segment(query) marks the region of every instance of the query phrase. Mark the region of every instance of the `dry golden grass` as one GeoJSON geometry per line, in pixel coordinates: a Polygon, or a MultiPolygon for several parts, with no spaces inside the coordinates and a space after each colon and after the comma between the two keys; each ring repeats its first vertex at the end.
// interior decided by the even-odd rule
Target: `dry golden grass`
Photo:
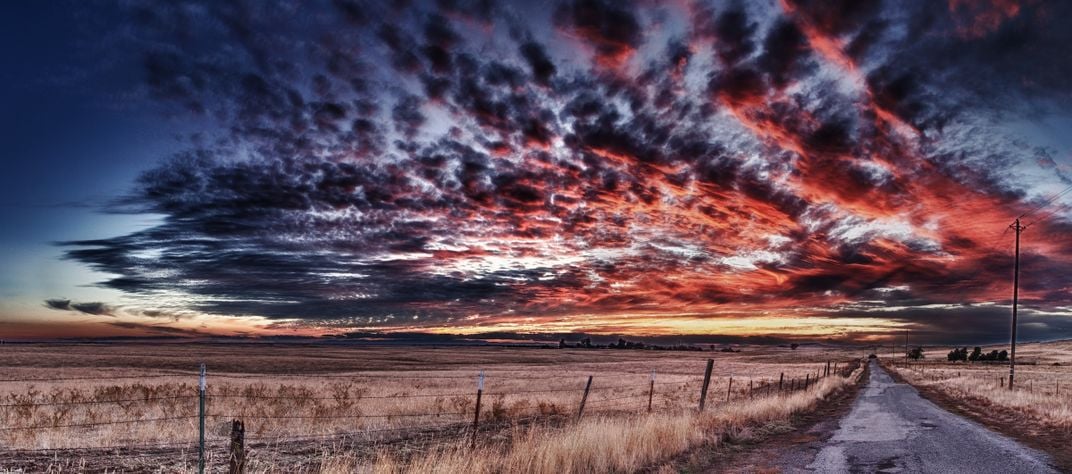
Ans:
{"type": "MultiPolygon", "coordinates": [[[[702,444],[716,444],[725,439],[749,438],[752,427],[777,422],[784,422],[793,414],[813,408],[818,401],[843,388],[858,378],[862,369],[858,369],[849,377],[827,377],[809,389],[784,396],[779,394],[718,404],[712,409],[701,413],[694,410],[681,410],[676,412],[612,417],[599,416],[560,428],[537,426],[515,432],[508,441],[488,444],[475,451],[463,445],[449,446],[402,462],[387,453],[378,458],[372,468],[373,472],[502,473],[518,472],[547,473],[630,472],[654,467],[661,462],[702,444]]],[[[350,472],[362,466],[337,461],[327,466],[331,472],[350,472]]]]}
{"type": "MultiPolygon", "coordinates": [[[[953,348],[927,348],[927,360],[913,363],[906,369],[902,361],[895,361],[894,370],[909,383],[936,390],[967,405],[999,407],[1017,412],[1024,422],[1061,430],[1072,430],[1072,341],[1054,343],[1033,343],[1018,346],[1015,390],[1009,390],[1006,386],[1009,368],[1007,363],[950,363],[945,361],[945,354],[953,348]]],[[[984,348],[984,353],[994,349],[1005,349],[1006,347],[984,348]]]]}
{"type": "MultiPolygon", "coordinates": [[[[480,419],[499,428],[480,447],[501,463],[480,468],[486,472],[591,469],[628,470],[677,453],[750,420],[763,420],[806,408],[841,379],[829,378],[805,392],[779,397],[767,386],[776,386],[780,372],[790,379],[812,378],[827,359],[844,362],[861,354],[812,348],[747,347],[743,353],[533,349],[489,347],[416,348],[242,344],[193,345],[124,345],[6,346],[0,358],[4,379],[37,380],[0,382],[0,428],[0,445],[0,449],[59,449],[146,445],[156,443],[184,444],[169,470],[185,471],[193,467],[189,454],[197,437],[197,365],[203,360],[208,366],[207,438],[212,450],[210,462],[218,466],[232,417],[245,421],[247,443],[257,443],[251,454],[250,471],[333,470],[370,465],[371,453],[381,452],[376,469],[417,470],[435,457],[460,456],[474,407],[476,375],[482,369],[487,376],[480,419]],[[699,417],[695,413],[706,358],[716,359],[708,405],[714,410],[699,417]],[[587,376],[593,376],[593,386],[581,424],[561,423],[575,415],[587,376]],[[566,451],[581,445],[617,450],[615,465],[598,465],[605,453],[578,451],[575,457],[566,451]],[[295,438],[314,443],[296,458],[280,458],[295,438]],[[646,413],[650,372],[657,376],[652,416],[646,413]],[[413,431],[424,432],[420,442],[397,444],[394,439],[411,436],[413,431]],[[559,420],[553,423],[533,422],[533,418],[559,420]],[[757,390],[749,400],[749,384],[757,390]]],[[[89,451],[53,451],[56,465],[78,470],[79,457],[96,455],[89,451]]]]}

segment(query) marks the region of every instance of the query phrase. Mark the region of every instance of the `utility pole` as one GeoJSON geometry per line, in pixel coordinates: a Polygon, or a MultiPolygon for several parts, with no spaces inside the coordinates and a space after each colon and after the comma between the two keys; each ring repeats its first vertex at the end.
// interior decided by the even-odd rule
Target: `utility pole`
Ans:
{"type": "Polygon", "coordinates": [[[1020,236],[1025,227],[1020,224],[1020,220],[1018,217],[1010,227],[1015,230],[1015,249],[1013,297],[1012,310],[1011,333],[1010,368],[1008,389],[1012,390],[1014,385],[1015,363],[1017,328],[1018,285],[1019,271],[1020,236]]]}

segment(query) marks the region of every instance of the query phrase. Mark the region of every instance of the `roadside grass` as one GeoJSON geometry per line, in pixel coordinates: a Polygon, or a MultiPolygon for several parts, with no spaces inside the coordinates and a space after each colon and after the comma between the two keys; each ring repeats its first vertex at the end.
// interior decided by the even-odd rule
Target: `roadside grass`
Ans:
{"type": "MultiPolygon", "coordinates": [[[[389,453],[381,453],[372,467],[372,472],[383,473],[499,473],[520,472],[543,473],[628,472],[659,468],[658,463],[701,445],[716,445],[727,440],[743,440],[751,438],[754,430],[769,424],[788,420],[793,415],[814,408],[817,403],[858,380],[863,369],[859,368],[847,377],[837,376],[826,378],[805,391],[720,404],[702,413],[692,410],[677,413],[610,417],[595,417],[564,428],[533,427],[515,432],[507,441],[483,445],[474,451],[463,444],[446,447],[405,459],[389,453]]],[[[337,466],[346,472],[360,467],[356,464],[332,463],[332,473],[337,466]]]]}

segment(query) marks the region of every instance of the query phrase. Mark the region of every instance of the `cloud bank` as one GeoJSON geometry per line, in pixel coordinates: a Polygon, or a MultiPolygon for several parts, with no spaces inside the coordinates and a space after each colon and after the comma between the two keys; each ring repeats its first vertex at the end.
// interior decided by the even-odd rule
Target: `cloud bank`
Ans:
{"type": "MultiPolygon", "coordinates": [[[[185,140],[187,149],[146,173],[111,211],[162,214],[160,226],[113,238],[62,243],[68,258],[114,276],[100,283],[150,307],[156,302],[209,315],[258,316],[292,325],[370,331],[505,331],[674,332],[674,319],[687,318],[700,333],[714,323],[741,317],[874,319],[875,327],[837,336],[878,339],[904,327],[944,339],[1005,337],[1011,268],[1009,222],[1044,202],[1024,166],[1067,170],[1067,159],[1017,139],[995,119],[1050,114],[1071,102],[1069,6],[1051,3],[819,1],[787,0],[771,7],[751,3],[563,1],[545,10],[521,2],[447,1],[394,5],[342,0],[298,5],[191,3],[166,7],[133,3],[123,18],[136,57],[150,98],[169,115],[209,126],[185,140]]],[[[1030,214],[1022,297],[1031,320],[1028,337],[1071,335],[1072,228],[1061,212],[1033,223],[1042,213],[1030,214]]],[[[103,315],[104,309],[49,300],[48,307],[103,315]]]]}

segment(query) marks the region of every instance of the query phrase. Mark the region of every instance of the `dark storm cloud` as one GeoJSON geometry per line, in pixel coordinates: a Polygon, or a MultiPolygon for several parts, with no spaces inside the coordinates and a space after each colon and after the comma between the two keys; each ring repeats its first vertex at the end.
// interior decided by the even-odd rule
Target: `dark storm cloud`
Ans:
{"type": "Polygon", "coordinates": [[[519,52],[527,62],[535,79],[540,83],[544,85],[548,85],[550,80],[556,73],[557,69],[549,57],[543,46],[533,41],[529,41],[519,45],[519,52]]]}
{"type": "MultiPolygon", "coordinates": [[[[1009,256],[975,220],[1005,221],[1023,211],[1024,187],[1003,173],[1022,157],[1053,171],[1061,166],[1052,156],[989,133],[986,113],[1013,99],[1067,98],[1065,32],[1049,16],[1064,11],[1025,7],[1014,17],[978,23],[935,3],[787,2],[785,11],[741,3],[655,8],[643,2],[563,1],[540,17],[521,4],[453,1],[395,7],[363,2],[325,2],[329,15],[303,15],[292,6],[247,10],[208,3],[198,12],[176,7],[142,12],[132,32],[147,90],[163,111],[213,125],[178,154],[146,171],[112,211],[163,215],[157,226],[117,237],[63,243],[66,257],[112,276],[99,284],[148,301],[181,292],[180,306],[191,311],[361,327],[410,328],[508,323],[537,324],[574,315],[654,310],[719,314],[732,305],[773,312],[796,307],[813,315],[870,316],[907,322],[935,336],[979,318],[960,341],[1000,332],[997,307],[959,304],[1004,302],[1009,256]],[[876,307],[844,306],[865,298],[876,307]]],[[[1025,282],[1025,302],[1041,312],[1071,303],[1064,294],[1072,251],[1065,223],[1055,220],[1037,226],[1051,246],[1023,260],[1044,275],[1025,282]]],[[[48,308],[108,315],[108,305],[48,300],[48,308]]],[[[1050,331],[1070,331],[1064,320],[1042,321],[1050,331]]]]}
{"type": "Polygon", "coordinates": [[[715,49],[719,57],[724,63],[732,65],[751,55],[756,49],[754,37],[758,25],[748,17],[748,13],[740,4],[735,4],[719,13],[709,6],[700,6],[693,18],[693,32],[703,38],[713,40],[715,49]]]}
{"type": "Polygon", "coordinates": [[[862,25],[873,18],[881,9],[883,2],[879,0],[836,0],[832,1],[802,0],[789,0],[785,2],[790,6],[790,10],[824,33],[831,35],[839,36],[856,31],[862,25]]]}
{"type": "Polygon", "coordinates": [[[796,24],[790,21],[783,20],[775,23],[767,33],[763,43],[763,53],[758,59],[757,64],[761,70],[766,73],[775,87],[784,88],[799,73],[810,51],[803,33],[796,24]]]}
{"type": "Polygon", "coordinates": [[[104,303],[98,302],[88,302],[84,303],[72,303],[70,308],[87,314],[98,315],[113,315],[113,309],[104,303]]]}
{"type": "Polygon", "coordinates": [[[618,66],[635,51],[642,41],[641,25],[632,9],[631,2],[609,2],[601,0],[568,0],[559,4],[554,15],[555,22],[558,27],[573,32],[588,43],[595,51],[597,62],[606,66],[618,66]]]}
{"type": "Polygon", "coordinates": [[[70,308],[71,301],[64,299],[46,299],[45,302],[45,306],[51,309],[62,310],[69,310],[70,308]]]}
{"type": "Polygon", "coordinates": [[[115,309],[108,305],[101,302],[77,302],[75,303],[65,299],[46,299],[45,306],[51,309],[67,311],[75,311],[87,314],[94,315],[114,316],[115,309]]]}
{"type": "MultiPolygon", "coordinates": [[[[977,17],[965,18],[955,11],[950,13],[944,4],[923,3],[907,6],[913,14],[907,35],[917,38],[924,34],[929,41],[910,41],[906,38],[888,52],[880,79],[886,83],[894,82],[913,72],[926,77],[924,85],[908,98],[922,100],[919,94],[926,90],[943,93],[935,100],[944,106],[965,106],[964,100],[973,100],[971,107],[1017,109],[1037,107],[1035,99],[1045,97],[1048,108],[1055,100],[1066,104],[1072,97],[1072,88],[1066,79],[1072,71],[1072,61],[1068,61],[1066,44],[1072,40],[1072,32],[1063,26],[1063,19],[1072,14],[1072,5],[1063,3],[1043,5],[1024,4],[1019,6],[1016,14],[1008,18],[992,17],[994,21],[978,25],[974,20],[989,12],[981,11],[977,17]],[[965,26],[978,29],[964,30],[965,26]]],[[[996,10],[1000,7],[983,3],[980,7],[996,10]]]]}
{"type": "Polygon", "coordinates": [[[155,334],[178,336],[203,336],[208,334],[200,331],[183,328],[178,328],[156,324],[147,324],[134,322],[118,321],[107,323],[108,325],[124,329],[128,329],[139,330],[155,334]]]}

